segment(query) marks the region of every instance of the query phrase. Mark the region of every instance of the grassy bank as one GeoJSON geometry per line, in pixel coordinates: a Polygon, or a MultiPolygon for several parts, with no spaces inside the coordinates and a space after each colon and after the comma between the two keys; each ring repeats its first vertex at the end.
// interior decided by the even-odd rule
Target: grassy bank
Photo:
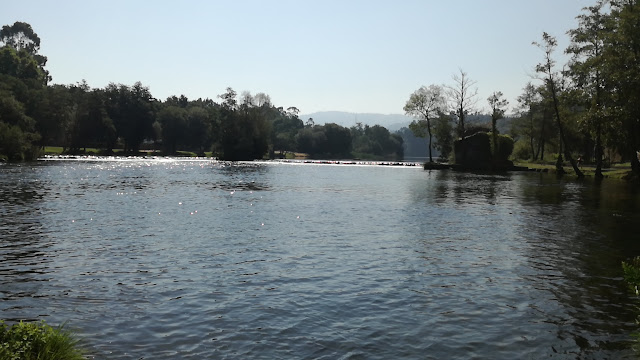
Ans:
{"type": "Polygon", "coordinates": [[[27,323],[21,322],[8,326],[2,321],[0,321],[0,359],[5,360],[78,360],[85,359],[84,354],[84,350],[78,346],[78,341],[71,332],[61,326],[57,328],[52,327],[43,322],[37,323],[27,323]]]}
{"type": "MultiPolygon", "coordinates": [[[[626,163],[612,164],[610,167],[602,169],[603,176],[606,178],[619,179],[623,179],[628,175],[631,170],[631,166],[628,162],[626,163]]],[[[555,164],[547,162],[542,163],[538,162],[526,162],[523,161],[519,162],[514,162],[514,165],[519,166],[526,167],[530,169],[543,170],[552,173],[556,172],[555,164]]],[[[581,165],[580,169],[586,177],[595,177],[595,165],[581,165]]],[[[571,166],[565,164],[564,168],[567,173],[563,176],[574,177],[575,175],[571,166]]]]}

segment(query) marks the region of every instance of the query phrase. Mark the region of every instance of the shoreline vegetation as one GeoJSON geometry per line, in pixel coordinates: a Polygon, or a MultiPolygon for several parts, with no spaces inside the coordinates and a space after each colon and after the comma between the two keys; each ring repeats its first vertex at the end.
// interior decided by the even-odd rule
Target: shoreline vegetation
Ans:
{"type": "Polygon", "coordinates": [[[80,345],[78,340],[73,332],[65,328],[64,324],[56,328],[50,326],[43,321],[39,322],[19,322],[7,327],[4,321],[0,321],[0,359],[7,360],[84,360],[86,352],[80,345]]]}
{"type": "Polygon", "coordinates": [[[172,156],[210,156],[227,161],[262,159],[292,159],[303,153],[310,159],[363,159],[381,161],[401,161],[413,142],[422,138],[430,168],[442,167],[433,165],[435,156],[447,159],[460,169],[498,170],[517,169],[512,162],[534,164],[555,154],[554,169],[544,167],[540,170],[564,176],[568,165],[578,179],[586,176],[640,179],[640,106],[640,65],[640,56],[637,50],[637,35],[640,31],[640,4],[633,2],[610,2],[594,0],[594,5],[583,8],[575,28],[569,30],[570,45],[563,51],[571,56],[567,64],[556,64],[557,43],[556,37],[545,32],[533,45],[542,50],[536,66],[539,84],[526,83],[516,104],[509,104],[502,91],[494,91],[487,99],[483,110],[478,104],[476,82],[462,69],[453,75],[451,84],[422,86],[411,94],[402,110],[415,119],[408,127],[393,133],[383,126],[357,123],[348,128],[331,122],[319,126],[312,118],[302,120],[295,106],[275,106],[266,93],[237,92],[231,87],[213,98],[190,99],[183,95],[157,99],[140,81],[131,85],[111,83],[103,88],[92,88],[83,80],[70,85],[52,84],[52,76],[46,68],[47,57],[40,53],[40,39],[30,24],[18,21],[0,29],[0,161],[29,161],[48,153],[46,146],[55,145],[68,154],[90,153],[89,148],[99,148],[98,155],[137,154],[146,149],[172,156]],[[623,176],[605,168],[605,164],[612,162],[629,164],[629,173],[623,176]]]}
{"type": "MultiPolygon", "coordinates": [[[[421,166],[426,170],[441,170],[450,169],[460,171],[468,170],[464,166],[452,164],[445,162],[426,162],[422,163],[409,161],[390,161],[382,159],[368,158],[332,159],[311,159],[307,153],[287,152],[282,152],[275,160],[285,161],[290,160],[302,161],[308,163],[320,164],[369,165],[398,166],[421,166]]],[[[200,155],[194,152],[179,150],[172,154],[168,154],[158,150],[141,150],[135,153],[126,153],[121,149],[116,149],[111,153],[107,154],[104,150],[93,148],[87,148],[75,154],[66,153],[62,147],[46,146],[43,151],[43,156],[54,158],[64,157],[69,158],[80,158],[84,156],[99,156],[146,157],[211,158],[216,159],[211,151],[200,155]]],[[[523,171],[553,174],[557,175],[555,160],[551,160],[533,162],[529,161],[515,161],[512,167],[507,168],[503,171],[523,171]]],[[[601,170],[604,178],[628,180],[630,175],[630,162],[611,164],[601,170]]],[[[595,177],[596,167],[593,163],[580,166],[586,178],[595,177]]],[[[569,174],[563,174],[569,178],[578,178],[569,174]]]]}
{"type": "MultiPolygon", "coordinates": [[[[482,170],[466,168],[462,165],[442,162],[424,163],[412,161],[388,161],[377,159],[363,159],[359,158],[347,159],[310,159],[306,153],[289,153],[288,156],[274,159],[263,159],[285,162],[295,162],[311,164],[344,165],[368,165],[391,166],[407,166],[411,167],[420,166],[425,170],[483,171],[482,170]]],[[[140,151],[136,153],[127,153],[117,150],[110,154],[105,154],[98,149],[88,149],[84,152],[76,154],[65,154],[60,147],[46,147],[42,159],[48,160],[55,159],[90,159],[94,157],[129,157],[152,158],[166,157],[181,158],[194,158],[218,160],[209,152],[203,156],[187,151],[179,151],[174,154],[166,154],[159,151],[140,151]]],[[[515,162],[512,166],[501,171],[489,171],[499,173],[508,171],[545,173],[557,175],[556,165],[553,161],[539,162],[528,162],[515,162]]],[[[617,163],[601,170],[605,178],[610,179],[629,180],[630,174],[629,169],[630,163],[617,163]]],[[[596,165],[584,165],[580,167],[585,178],[595,178],[596,165]]],[[[561,176],[571,179],[579,179],[571,174],[564,174],[561,176]]]]}

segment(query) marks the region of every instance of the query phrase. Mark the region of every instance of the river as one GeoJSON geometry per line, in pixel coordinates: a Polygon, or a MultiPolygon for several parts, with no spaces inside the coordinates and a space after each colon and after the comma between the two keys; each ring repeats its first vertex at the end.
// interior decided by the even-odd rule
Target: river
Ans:
{"type": "Polygon", "coordinates": [[[42,320],[74,329],[94,359],[444,359],[635,358],[633,332],[638,331],[639,299],[628,291],[622,278],[621,261],[640,254],[640,192],[621,181],[607,180],[600,184],[559,180],[544,173],[513,173],[493,175],[424,170],[416,167],[299,164],[270,162],[228,163],[200,159],[89,158],[0,165],[0,320],[42,320]]]}

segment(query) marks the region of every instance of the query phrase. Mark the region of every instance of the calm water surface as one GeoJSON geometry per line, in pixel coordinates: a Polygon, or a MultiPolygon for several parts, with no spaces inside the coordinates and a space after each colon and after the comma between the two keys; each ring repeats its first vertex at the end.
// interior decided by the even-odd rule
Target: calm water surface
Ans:
{"type": "Polygon", "coordinates": [[[92,159],[69,161],[44,161],[23,165],[0,165],[0,318],[10,321],[43,319],[53,325],[64,322],[79,333],[95,359],[396,359],[400,358],[445,359],[636,358],[630,333],[637,331],[638,299],[627,291],[621,277],[620,261],[640,254],[640,194],[621,182],[606,181],[601,185],[563,181],[541,174],[482,175],[399,167],[309,165],[273,163],[225,163],[201,160],[145,159],[92,159]]]}

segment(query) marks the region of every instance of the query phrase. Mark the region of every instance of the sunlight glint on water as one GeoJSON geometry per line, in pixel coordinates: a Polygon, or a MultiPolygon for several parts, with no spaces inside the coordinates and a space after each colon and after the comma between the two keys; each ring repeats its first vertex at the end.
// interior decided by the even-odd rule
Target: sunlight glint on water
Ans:
{"type": "Polygon", "coordinates": [[[0,318],[10,321],[43,319],[55,325],[66,321],[77,330],[97,358],[121,359],[228,358],[347,358],[351,359],[428,358],[436,359],[577,357],[597,358],[633,356],[631,333],[636,331],[637,299],[628,294],[621,278],[620,261],[640,253],[633,229],[639,221],[639,194],[611,181],[598,187],[588,183],[563,182],[537,174],[480,175],[399,167],[308,165],[273,163],[225,163],[203,160],[95,158],[71,161],[50,161],[0,167],[0,318]]]}

